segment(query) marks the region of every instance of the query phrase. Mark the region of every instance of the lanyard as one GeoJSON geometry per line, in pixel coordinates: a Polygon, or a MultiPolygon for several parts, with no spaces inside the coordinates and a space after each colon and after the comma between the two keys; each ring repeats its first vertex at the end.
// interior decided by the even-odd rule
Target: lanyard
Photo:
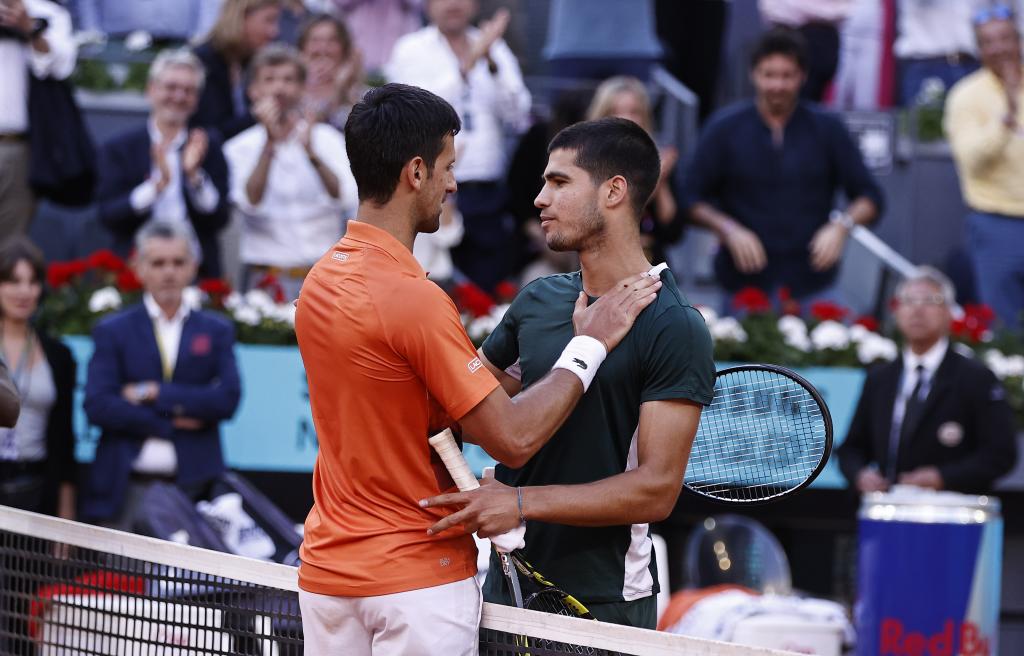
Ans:
{"type": "Polygon", "coordinates": [[[173,375],[175,363],[171,361],[169,354],[163,342],[158,320],[154,318],[153,325],[153,330],[160,358],[163,377],[164,381],[170,381],[173,375]]]}

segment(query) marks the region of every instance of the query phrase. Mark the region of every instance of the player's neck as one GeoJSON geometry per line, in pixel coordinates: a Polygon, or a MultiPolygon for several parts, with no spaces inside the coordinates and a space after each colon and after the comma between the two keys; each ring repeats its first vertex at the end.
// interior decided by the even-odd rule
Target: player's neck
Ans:
{"type": "Polygon", "coordinates": [[[647,260],[637,237],[610,236],[596,247],[579,251],[584,291],[589,295],[595,297],[601,296],[609,291],[624,278],[644,272],[651,268],[651,263],[647,260]]]}
{"type": "Polygon", "coordinates": [[[391,234],[411,252],[413,247],[416,231],[409,218],[409,212],[398,206],[393,202],[380,206],[372,202],[362,202],[359,206],[355,220],[371,225],[391,234]]]}

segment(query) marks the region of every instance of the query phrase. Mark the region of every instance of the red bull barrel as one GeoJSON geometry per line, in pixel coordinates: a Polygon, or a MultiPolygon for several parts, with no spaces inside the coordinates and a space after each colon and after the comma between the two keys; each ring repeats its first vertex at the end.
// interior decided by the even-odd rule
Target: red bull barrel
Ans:
{"type": "Polygon", "coordinates": [[[996,656],[997,648],[1003,530],[999,499],[897,486],[893,492],[864,495],[859,515],[858,598],[855,608],[858,656],[996,656]]]}

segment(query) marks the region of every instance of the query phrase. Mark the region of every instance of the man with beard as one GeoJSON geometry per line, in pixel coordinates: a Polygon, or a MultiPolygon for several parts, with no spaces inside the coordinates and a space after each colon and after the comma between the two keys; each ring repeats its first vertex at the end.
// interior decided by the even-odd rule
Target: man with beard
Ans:
{"type": "Polygon", "coordinates": [[[752,101],[744,101],[715,113],[704,128],[686,177],[687,181],[681,203],[688,208],[692,221],[715,232],[723,245],[714,262],[718,282],[731,293],[752,285],[770,293],[787,286],[796,300],[804,302],[820,299],[838,300],[834,285],[848,234],[855,224],[870,224],[882,211],[883,195],[865,166],[859,151],[839,118],[800,98],[800,90],[806,79],[806,58],[800,34],[780,28],[768,32],[755,48],[751,60],[751,78],[756,94],[752,101]],[[845,210],[834,210],[833,201],[841,189],[849,202],[845,210]]]}
{"type": "MultiPolygon", "coordinates": [[[[493,522],[522,517],[527,523],[525,559],[585,605],[599,620],[653,629],[656,622],[657,571],[648,524],[668,517],[676,504],[702,408],[712,401],[714,373],[711,339],[701,315],[683,297],[670,270],[662,270],[659,298],[639,316],[633,329],[603,364],[592,386],[553,438],[521,467],[499,466],[486,495],[471,493],[445,494],[427,501],[428,506],[447,505],[466,506],[431,528],[436,532],[458,525],[491,527],[493,522]]],[[[550,145],[543,189],[535,200],[548,246],[557,251],[578,251],[582,271],[540,278],[523,289],[481,349],[481,359],[509,394],[531,393],[573,336],[572,309],[581,293],[592,299],[611,293],[620,278],[651,270],[640,242],[639,217],[660,178],[658,149],[643,128],[625,119],[607,118],[573,125],[556,134],[550,145]]],[[[494,555],[483,592],[487,601],[510,604],[512,599],[494,555]]]]}
{"type": "MultiPolygon", "coordinates": [[[[500,460],[519,467],[545,444],[586,390],[608,352],[619,343],[641,311],[653,302],[663,282],[646,275],[646,267],[620,267],[621,277],[604,281],[612,291],[589,308],[580,289],[574,292],[565,318],[571,338],[558,362],[548,362],[538,384],[511,400],[478,358],[452,301],[426,275],[411,253],[417,233],[438,231],[443,202],[454,191],[455,135],[461,127],[455,110],[438,96],[421,89],[392,83],[370,91],[352,110],[346,124],[347,149],[359,191],[360,209],[344,235],[314,266],[301,291],[294,325],[309,383],[312,414],[320,446],[313,476],[314,505],[306,520],[299,581],[305,643],[308,653],[383,654],[435,653],[465,655],[477,653],[481,598],[475,578],[477,549],[467,533],[438,534],[427,529],[447,515],[446,509],[424,507],[418,502],[454,485],[428,443],[428,436],[457,422],[475,441],[500,460]]],[[[518,527],[520,518],[515,513],[478,530],[485,538],[518,527]]],[[[504,491],[487,484],[477,493],[482,499],[504,491]]]]}

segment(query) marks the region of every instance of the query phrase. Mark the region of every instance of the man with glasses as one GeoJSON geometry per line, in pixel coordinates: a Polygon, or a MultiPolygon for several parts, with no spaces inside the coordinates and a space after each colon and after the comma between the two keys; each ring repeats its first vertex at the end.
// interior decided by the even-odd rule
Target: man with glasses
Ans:
{"type": "Polygon", "coordinates": [[[152,220],[191,224],[201,246],[200,278],[221,276],[218,235],[228,222],[228,169],[218,141],[209,137],[202,129],[187,130],[187,122],[196,109],[205,75],[201,62],[186,49],[161,52],[150,67],[146,94],[151,106],[151,115],[145,127],[134,128],[115,137],[100,148],[97,195],[100,221],[114,236],[115,250],[125,257],[130,252],[135,235],[143,225],[152,220]]]}
{"type": "Polygon", "coordinates": [[[1024,175],[1024,117],[1020,111],[1024,101],[1024,69],[1021,62],[1021,44],[1014,14],[1006,5],[998,4],[977,11],[973,19],[982,69],[958,82],[948,96],[945,115],[945,128],[959,172],[963,196],[970,210],[967,220],[969,246],[980,300],[992,307],[1000,321],[1011,329],[1021,329],[1021,312],[1024,308],[1024,226],[1024,187],[1019,183],[1024,175]]]}
{"type": "Polygon", "coordinates": [[[920,267],[917,274],[898,285],[895,297],[895,319],[905,345],[901,358],[868,373],[849,432],[838,451],[842,473],[859,492],[885,491],[894,483],[965,492],[988,492],[995,480],[1013,468],[1017,454],[1012,413],[1000,383],[984,365],[957,352],[948,339],[955,292],[948,278],[930,267],[920,267]]]}

